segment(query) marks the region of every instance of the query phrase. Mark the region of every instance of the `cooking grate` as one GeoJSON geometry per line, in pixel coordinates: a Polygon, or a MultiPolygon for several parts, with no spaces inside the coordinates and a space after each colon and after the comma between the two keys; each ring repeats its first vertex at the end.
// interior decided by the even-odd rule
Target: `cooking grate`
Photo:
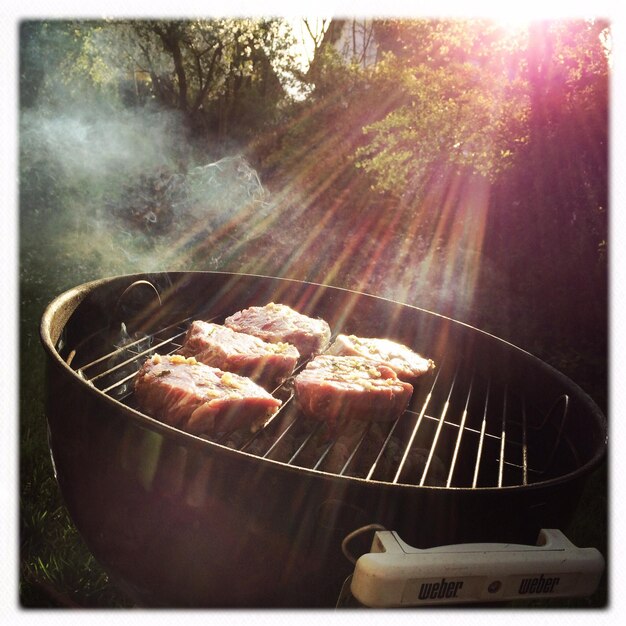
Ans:
{"type": "MultiPolygon", "coordinates": [[[[272,392],[284,402],[279,410],[264,427],[254,433],[239,431],[221,434],[209,440],[258,457],[337,475],[391,483],[454,488],[497,488],[532,484],[576,468],[579,462],[563,430],[568,411],[569,397],[564,394],[557,397],[548,411],[538,409],[505,382],[497,382],[470,362],[448,360],[443,358],[432,374],[425,376],[416,384],[412,399],[405,413],[392,423],[351,423],[339,434],[329,435],[322,422],[308,418],[299,411],[293,398],[292,378],[272,392]]],[[[132,380],[144,360],[154,353],[170,354],[179,349],[190,321],[200,318],[192,316],[149,335],[129,338],[123,326],[119,341],[112,349],[90,349],[88,361],[81,363],[75,350],[70,351],[66,360],[79,376],[105,394],[133,408],[132,380]]]]}

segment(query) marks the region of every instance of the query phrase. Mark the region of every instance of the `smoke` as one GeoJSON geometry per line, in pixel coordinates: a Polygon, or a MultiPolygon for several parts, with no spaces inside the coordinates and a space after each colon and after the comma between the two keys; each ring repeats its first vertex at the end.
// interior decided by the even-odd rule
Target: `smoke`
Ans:
{"type": "Polygon", "coordinates": [[[23,158],[34,161],[43,156],[51,161],[50,165],[59,167],[67,182],[83,180],[92,184],[106,184],[111,176],[118,178],[123,173],[129,178],[155,166],[171,164],[177,155],[171,138],[183,132],[178,121],[173,115],[154,111],[146,113],[135,110],[105,111],[82,111],[77,109],[69,112],[58,112],[54,110],[39,109],[25,111],[22,116],[21,143],[23,158]]]}
{"type": "Polygon", "coordinates": [[[134,272],[220,269],[227,255],[234,272],[238,258],[227,250],[243,250],[275,210],[259,177],[236,146],[212,145],[204,133],[192,135],[187,118],[174,111],[158,107],[148,93],[144,99],[127,98],[128,88],[135,93],[137,86],[128,76],[124,53],[126,30],[82,28],[80,23],[25,21],[20,28],[19,200],[21,284],[55,285],[57,289],[100,276],[134,272]]]}
{"type": "Polygon", "coordinates": [[[97,107],[90,103],[89,109],[40,107],[23,111],[20,120],[20,215],[23,280],[36,280],[40,269],[32,267],[37,257],[45,260],[45,272],[57,271],[78,280],[119,273],[181,269],[216,269],[224,251],[203,245],[213,237],[229,236],[243,245],[255,230],[250,226],[266,219],[273,207],[257,173],[243,157],[237,153],[207,160],[208,150],[197,151],[189,140],[182,119],[174,113],[149,107],[126,109],[104,105],[97,107]]]}
{"type": "MultiPolygon", "coordinates": [[[[346,159],[323,146],[320,158],[315,149],[303,150],[304,159],[283,158],[292,168],[293,176],[273,179],[284,187],[272,199],[251,164],[235,149],[225,152],[223,148],[209,145],[205,132],[192,137],[181,114],[152,105],[132,106],[117,95],[75,76],[58,70],[73,40],[67,28],[34,30],[35,35],[22,41],[22,52],[32,79],[23,82],[20,120],[20,253],[22,285],[39,287],[48,294],[93,278],[124,273],[187,270],[220,270],[270,274],[328,283],[377,293],[406,301],[414,301],[418,293],[421,306],[438,294],[449,311],[451,301],[471,304],[473,283],[463,290],[459,286],[457,267],[472,279],[476,274],[478,254],[462,256],[469,239],[462,231],[454,244],[449,273],[442,253],[426,245],[422,251],[417,241],[423,229],[417,211],[389,221],[363,190],[364,181],[356,176],[340,190],[346,159]]],[[[96,39],[100,56],[116,47],[96,39]]]]}

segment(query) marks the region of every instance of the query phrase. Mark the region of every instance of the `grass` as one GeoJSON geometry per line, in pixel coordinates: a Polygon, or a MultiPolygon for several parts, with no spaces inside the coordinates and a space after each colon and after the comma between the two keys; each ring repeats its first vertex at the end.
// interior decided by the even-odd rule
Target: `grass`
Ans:
{"type": "Polygon", "coordinates": [[[47,429],[44,410],[44,353],[39,343],[38,326],[46,304],[58,293],[70,285],[64,284],[69,274],[63,278],[66,268],[58,267],[56,272],[44,272],[39,264],[26,257],[26,264],[22,264],[22,275],[27,277],[20,285],[20,448],[19,453],[20,487],[19,501],[20,509],[19,540],[20,567],[19,600],[22,607],[50,608],[55,607],[97,607],[130,606],[130,602],[112,584],[107,575],[91,555],[71,520],[62,500],[54,474],[47,443],[47,429]]]}

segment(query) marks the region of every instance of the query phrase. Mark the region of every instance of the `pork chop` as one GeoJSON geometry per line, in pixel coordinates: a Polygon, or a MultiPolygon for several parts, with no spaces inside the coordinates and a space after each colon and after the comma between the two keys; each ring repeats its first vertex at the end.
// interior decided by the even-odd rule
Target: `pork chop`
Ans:
{"type": "Polygon", "coordinates": [[[283,342],[290,343],[296,347],[304,359],[321,352],[329,342],[331,333],[328,323],[324,320],[307,316],[298,312],[284,304],[270,303],[264,306],[253,306],[237,312],[226,318],[224,325],[236,331],[253,335],[269,343],[283,342]]]}
{"type": "Polygon", "coordinates": [[[393,369],[385,365],[360,356],[339,356],[323,354],[314,358],[294,379],[295,398],[298,405],[307,416],[326,421],[331,428],[351,419],[378,421],[388,421],[396,419],[405,409],[413,391],[412,385],[399,379],[393,369]]]}
{"type": "Polygon", "coordinates": [[[165,356],[155,354],[144,362],[134,380],[135,400],[139,409],[154,418],[191,433],[211,435],[244,427],[255,429],[264,423],[281,405],[281,401],[275,398],[249,378],[245,377],[200,363],[193,357],[187,358],[181,355],[165,356]]]}
{"type": "Polygon", "coordinates": [[[270,343],[252,335],[235,331],[226,326],[197,320],[189,327],[182,346],[177,353],[187,357],[192,356],[204,364],[251,378],[270,392],[292,374],[299,358],[299,353],[296,347],[288,343],[282,342],[270,343]]]}
{"type": "Polygon", "coordinates": [[[333,355],[350,355],[366,357],[384,364],[393,369],[401,380],[413,383],[418,378],[433,369],[435,365],[431,359],[425,358],[403,344],[385,338],[363,338],[352,335],[339,334],[326,353],[333,355]]]}

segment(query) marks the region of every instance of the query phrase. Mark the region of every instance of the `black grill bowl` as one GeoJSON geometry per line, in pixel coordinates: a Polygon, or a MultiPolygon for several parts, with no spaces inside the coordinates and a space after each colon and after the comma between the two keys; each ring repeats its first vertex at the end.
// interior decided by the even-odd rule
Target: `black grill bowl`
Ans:
{"type": "MultiPolygon", "coordinates": [[[[42,317],[41,336],[47,356],[47,415],[51,453],[60,489],[72,518],[90,550],[120,587],[141,606],[196,607],[332,607],[352,566],[341,552],[341,541],[349,532],[373,522],[395,531],[408,543],[421,548],[464,542],[534,543],[540,528],[565,528],[575,513],[585,479],[605,458],[607,439],[606,419],[590,398],[570,380],[529,353],[475,328],[415,307],[348,290],[285,279],[213,272],[123,275],[78,286],[54,299],[42,317]],[[125,333],[151,336],[166,325],[188,318],[220,319],[243,307],[272,301],[288,304],[306,314],[327,319],[333,331],[397,339],[435,360],[441,373],[440,389],[429,378],[415,388],[416,400],[432,395],[420,437],[433,437],[441,405],[448,404],[437,450],[444,464],[450,465],[464,409],[468,410],[467,432],[455,461],[454,479],[447,485],[373,479],[339,474],[265,458],[182,432],[153,419],[85,379],[82,366],[108,354],[118,344],[122,321],[125,333]],[[528,471],[522,473],[516,461],[484,469],[478,482],[473,479],[485,393],[490,397],[491,430],[508,419],[512,446],[525,451],[528,471]],[[527,427],[519,430],[522,411],[527,427]]],[[[484,450],[490,458],[503,449],[501,440],[491,432],[484,450]]],[[[414,404],[409,420],[420,414],[420,404],[414,404]]]]}

